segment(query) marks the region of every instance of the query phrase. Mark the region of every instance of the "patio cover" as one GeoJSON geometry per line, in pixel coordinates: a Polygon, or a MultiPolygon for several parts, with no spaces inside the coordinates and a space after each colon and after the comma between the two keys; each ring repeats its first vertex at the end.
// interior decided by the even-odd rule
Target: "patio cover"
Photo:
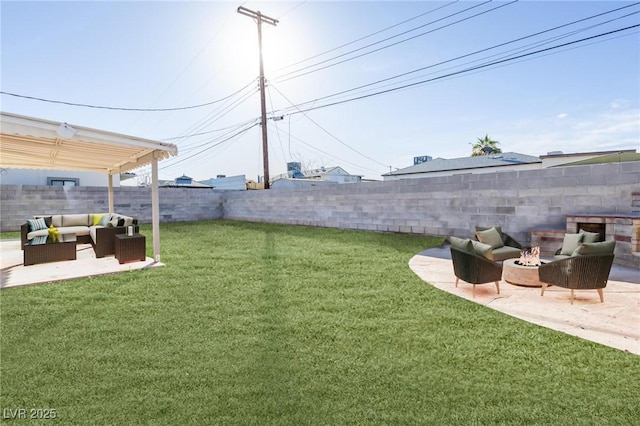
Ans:
{"type": "Polygon", "coordinates": [[[152,216],[154,259],[160,262],[158,178],[158,161],[178,154],[176,145],[73,125],[13,114],[0,112],[0,167],[8,168],[67,170],[100,172],[108,175],[109,212],[113,213],[114,208],[113,197],[113,175],[132,170],[150,164],[152,168],[152,216]]]}

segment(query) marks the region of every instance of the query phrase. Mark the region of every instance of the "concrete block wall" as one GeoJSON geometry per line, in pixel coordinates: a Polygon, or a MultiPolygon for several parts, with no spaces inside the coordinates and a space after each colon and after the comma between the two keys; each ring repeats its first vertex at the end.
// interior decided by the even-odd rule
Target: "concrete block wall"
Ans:
{"type": "MultiPolygon", "coordinates": [[[[475,226],[501,225],[504,230],[526,245],[531,245],[531,231],[535,229],[566,229],[566,215],[577,213],[616,213],[631,214],[637,209],[640,196],[640,162],[619,163],[561,167],[535,170],[471,174],[381,182],[256,191],[215,191],[208,189],[160,188],[161,222],[226,219],[389,232],[471,237],[475,226]]],[[[95,187],[58,187],[1,185],[0,231],[16,231],[26,218],[44,213],[107,212],[107,189],[95,187]]],[[[151,222],[151,203],[150,188],[114,188],[116,211],[136,217],[143,223],[151,222]]]]}
{"type": "Polygon", "coordinates": [[[453,235],[465,237],[471,236],[475,225],[491,225],[500,224],[502,228],[524,244],[531,245],[530,230],[540,228],[566,229],[566,215],[573,213],[630,213],[632,209],[632,196],[640,187],[640,162],[621,163],[560,167],[536,170],[474,174],[331,186],[243,192],[229,192],[224,195],[223,217],[228,219],[391,232],[399,232],[448,236],[453,235]]]}
{"type": "MultiPolygon", "coordinates": [[[[66,187],[23,185],[2,185],[0,189],[0,231],[18,231],[27,218],[42,214],[99,213],[108,212],[108,193],[106,187],[66,187]]],[[[218,219],[222,218],[222,192],[196,188],[159,188],[160,222],[175,222],[218,219]]],[[[114,189],[114,208],[115,212],[134,217],[141,223],[151,223],[151,188],[120,187],[114,189]]]]}

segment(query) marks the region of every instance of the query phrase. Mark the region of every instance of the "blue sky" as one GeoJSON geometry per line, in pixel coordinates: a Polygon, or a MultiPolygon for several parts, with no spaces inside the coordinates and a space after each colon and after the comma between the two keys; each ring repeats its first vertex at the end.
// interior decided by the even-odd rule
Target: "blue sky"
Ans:
{"type": "Polygon", "coordinates": [[[444,77],[468,68],[640,24],[640,5],[629,2],[599,1],[440,2],[430,1],[394,2],[269,2],[109,1],[57,2],[1,1],[1,87],[4,92],[66,102],[123,108],[159,109],[192,106],[225,99],[203,108],[161,112],[122,111],[71,106],[0,95],[0,107],[3,111],[176,143],[180,156],[160,163],[160,178],[169,179],[186,174],[198,180],[243,174],[252,180],[262,173],[262,143],[259,122],[257,31],[255,21],[236,12],[239,5],[280,20],[277,26],[262,25],[268,111],[284,117],[281,121],[269,120],[269,155],[271,176],[286,172],[286,161],[300,161],[306,167],[340,166],[351,173],[375,179],[391,169],[409,167],[415,156],[454,158],[470,155],[472,142],[488,133],[504,150],[539,156],[550,151],[578,152],[640,148],[640,34],[637,27],[472,71],[444,77]],[[532,37],[527,36],[625,6],[630,7],[532,37]],[[383,94],[375,93],[431,79],[435,80],[383,94]]]}

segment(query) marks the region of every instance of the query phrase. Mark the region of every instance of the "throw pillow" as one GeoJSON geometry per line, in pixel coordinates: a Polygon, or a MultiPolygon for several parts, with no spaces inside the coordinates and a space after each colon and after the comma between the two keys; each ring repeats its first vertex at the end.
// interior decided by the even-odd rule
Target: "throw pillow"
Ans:
{"type": "Polygon", "coordinates": [[[38,218],[34,219],[28,219],[27,222],[28,222],[30,231],[35,231],[48,228],[43,218],[38,218]]]}
{"type": "Polygon", "coordinates": [[[34,216],[34,218],[43,218],[47,227],[49,227],[52,223],[52,216],[34,216]]]}
{"type": "Polygon", "coordinates": [[[125,219],[123,218],[119,218],[117,222],[117,226],[119,227],[124,226],[125,222],[125,219]]]}
{"type": "Polygon", "coordinates": [[[480,231],[476,232],[477,239],[482,243],[490,245],[492,249],[496,249],[504,246],[501,235],[500,234],[495,227],[488,229],[484,231],[480,231]]]}
{"type": "Polygon", "coordinates": [[[106,226],[107,224],[111,219],[111,214],[105,214],[100,220],[98,224],[100,226],[106,226]]]}
{"type": "Polygon", "coordinates": [[[585,243],[592,243],[599,242],[600,237],[599,233],[588,232],[581,229],[578,233],[583,234],[583,238],[582,242],[585,243]]]}
{"type": "Polygon", "coordinates": [[[93,226],[97,226],[99,225],[101,220],[104,216],[106,214],[93,214],[92,217],[92,222],[93,226]]]}
{"type": "Polygon", "coordinates": [[[480,242],[476,241],[472,241],[472,243],[473,249],[475,253],[486,258],[490,260],[493,260],[493,255],[492,251],[493,249],[490,245],[480,242]]]}
{"type": "Polygon", "coordinates": [[[563,243],[560,254],[568,256],[571,256],[578,247],[582,242],[583,234],[577,233],[579,234],[565,234],[563,241],[563,243]]]}
{"type": "Polygon", "coordinates": [[[463,239],[456,237],[452,236],[451,235],[450,240],[451,247],[453,247],[463,251],[468,252],[472,251],[472,244],[470,239],[463,239]]]}
{"type": "Polygon", "coordinates": [[[600,242],[592,243],[584,243],[578,246],[573,253],[574,256],[593,254],[609,254],[614,253],[616,241],[614,239],[609,241],[600,242]]]}

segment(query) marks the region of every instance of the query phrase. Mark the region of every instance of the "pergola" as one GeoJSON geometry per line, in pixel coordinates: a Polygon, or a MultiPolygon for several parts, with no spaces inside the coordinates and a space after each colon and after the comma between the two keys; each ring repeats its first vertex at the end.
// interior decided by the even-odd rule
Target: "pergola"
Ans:
{"type": "Polygon", "coordinates": [[[159,207],[158,184],[158,161],[177,154],[177,146],[170,144],[78,126],[8,113],[0,112],[0,167],[7,168],[88,171],[106,173],[108,177],[108,204],[110,213],[114,213],[113,188],[113,175],[129,171],[151,164],[152,176],[151,196],[152,200],[152,221],[154,260],[160,262],[159,207]]]}

